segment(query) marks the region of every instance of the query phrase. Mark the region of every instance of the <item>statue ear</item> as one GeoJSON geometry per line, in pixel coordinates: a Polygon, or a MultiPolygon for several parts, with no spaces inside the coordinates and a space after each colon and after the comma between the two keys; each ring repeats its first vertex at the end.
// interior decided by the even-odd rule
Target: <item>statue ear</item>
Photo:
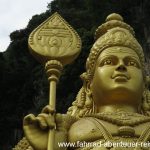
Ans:
{"type": "Polygon", "coordinates": [[[88,77],[87,73],[85,72],[79,76],[81,77],[81,78],[83,82],[83,86],[87,95],[91,95],[91,90],[90,85],[91,87],[91,82],[89,78],[88,77]]]}
{"type": "Polygon", "coordinates": [[[95,111],[95,107],[92,95],[91,88],[91,80],[88,75],[86,71],[85,73],[84,73],[80,76],[83,82],[83,87],[85,95],[85,106],[87,110],[86,114],[87,113],[94,113],[95,111]]]}

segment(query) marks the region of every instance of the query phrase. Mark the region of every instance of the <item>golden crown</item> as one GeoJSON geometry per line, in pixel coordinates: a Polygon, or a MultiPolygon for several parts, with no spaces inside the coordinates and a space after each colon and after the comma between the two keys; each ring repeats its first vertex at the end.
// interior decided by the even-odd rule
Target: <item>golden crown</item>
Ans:
{"type": "Polygon", "coordinates": [[[114,14],[110,14],[106,19],[106,22],[97,28],[96,32],[95,33],[95,37],[96,41],[91,49],[89,56],[87,59],[86,66],[87,72],[89,77],[92,77],[94,73],[96,61],[100,53],[105,49],[109,47],[117,46],[121,46],[128,47],[134,50],[137,54],[138,55],[142,65],[142,68],[144,68],[144,57],[143,50],[141,46],[138,42],[135,37],[133,28],[129,25],[124,22],[123,23],[123,19],[119,14],[113,13],[114,14]]]}

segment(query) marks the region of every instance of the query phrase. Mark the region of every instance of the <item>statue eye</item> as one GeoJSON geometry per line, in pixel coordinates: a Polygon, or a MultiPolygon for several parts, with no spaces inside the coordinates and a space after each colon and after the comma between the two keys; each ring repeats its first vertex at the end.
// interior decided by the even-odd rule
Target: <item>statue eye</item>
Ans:
{"type": "Polygon", "coordinates": [[[103,66],[107,65],[111,66],[116,65],[117,61],[117,58],[113,56],[109,56],[111,57],[106,57],[101,60],[100,62],[100,66],[103,66]]]}
{"type": "Polygon", "coordinates": [[[130,66],[138,67],[138,65],[134,60],[130,60],[130,62],[129,60],[127,65],[130,66]]]}
{"type": "Polygon", "coordinates": [[[104,59],[103,65],[112,65],[113,64],[111,59],[106,59],[105,61],[104,59]]]}

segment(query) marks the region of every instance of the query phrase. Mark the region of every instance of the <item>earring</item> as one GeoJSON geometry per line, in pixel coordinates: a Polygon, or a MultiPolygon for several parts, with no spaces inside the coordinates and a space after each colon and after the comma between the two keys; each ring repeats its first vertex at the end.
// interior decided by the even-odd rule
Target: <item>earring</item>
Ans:
{"type": "Polygon", "coordinates": [[[87,108],[91,108],[92,104],[92,100],[93,102],[92,97],[91,91],[90,93],[87,93],[86,98],[85,105],[87,108]]]}

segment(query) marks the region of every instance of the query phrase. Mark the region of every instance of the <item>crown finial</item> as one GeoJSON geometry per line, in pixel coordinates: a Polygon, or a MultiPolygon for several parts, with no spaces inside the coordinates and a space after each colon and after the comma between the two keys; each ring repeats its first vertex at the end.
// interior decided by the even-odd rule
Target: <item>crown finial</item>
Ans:
{"type": "Polygon", "coordinates": [[[107,31],[113,28],[114,28],[118,27],[123,28],[127,30],[133,35],[134,35],[134,31],[132,27],[124,22],[123,19],[124,18],[120,15],[116,13],[111,13],[113,14],[108,15],[106,19],[106,22],[98,27],[95,33],[95,38],[96,40],[100,37],[106,33],[107,33],[107,31]]]}
{"type": "Polygon", "coordinates": [[[120,15],[116,13],[111,13],[113,14],[108,15],[106,19],[106,23],[108,21],[114,20],[123,21],[123,17],[120,15]]]}

